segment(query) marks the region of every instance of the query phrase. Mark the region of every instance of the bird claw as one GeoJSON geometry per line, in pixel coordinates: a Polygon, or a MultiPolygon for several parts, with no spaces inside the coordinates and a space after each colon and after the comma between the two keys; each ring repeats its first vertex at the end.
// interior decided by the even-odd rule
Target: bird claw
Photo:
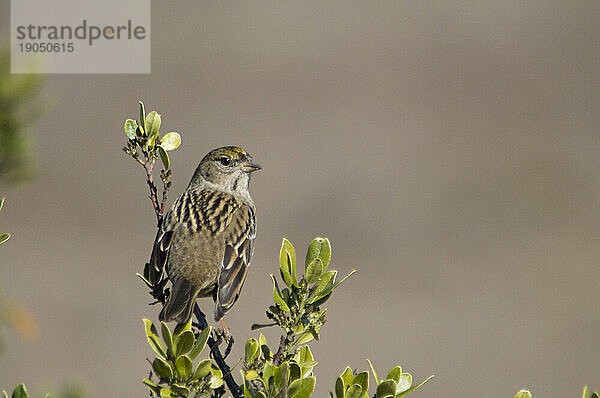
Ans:
{"type": "Polygon", "coordinates": [[[225,350],[223,354],[224,360],[229,355],[232,349],[234,343],[234,339],[226,325],[221,321],[222,328],[214,328],[215,336],[215,340],[218,346],[220,346],[222,342],[225,342],[227,345],[225,350]]]}

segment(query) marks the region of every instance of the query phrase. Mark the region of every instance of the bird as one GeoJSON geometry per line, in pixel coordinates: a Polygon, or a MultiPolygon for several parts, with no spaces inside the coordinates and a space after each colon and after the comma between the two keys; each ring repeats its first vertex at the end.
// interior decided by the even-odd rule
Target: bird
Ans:
{"type": "Polygon", "coordinates": [[[238,300],[253,256],[256,227],[255,205],[249,193],[249,185],[252,173],[263,168],[243,149],[236,146],[225,146],[213,150],[206,154],[197,167],[187,187],[164,216],[154,242],[150,262],[154,279],[160,279],[165,271],[172,285],[169,295],[159,315],[160,321],[176,321],[180,324],[187,324],[191,318],[197,297],[213,297],[214,303],[213,317],[216,322],[221,321],[223,329],[227,331],[223,318],[238,300]]]}

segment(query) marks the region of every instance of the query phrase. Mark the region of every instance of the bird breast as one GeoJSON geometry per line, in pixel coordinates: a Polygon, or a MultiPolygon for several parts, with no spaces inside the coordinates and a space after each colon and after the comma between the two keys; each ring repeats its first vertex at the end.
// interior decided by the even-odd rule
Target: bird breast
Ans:
{"type": "Polygon", "coordinates": [[[190,281],[194,286],[202,291],[210,289],[217,283],[219,272],[221,267],[220,263],[224,252],[224,240],[220,237],[210,236],[208,231],[195,231],[191,232],[184,228],[179,228],[179,230],[174,232],[173,240],[167,263],[169,277],[173,279],[184,278],[190,281]]]}

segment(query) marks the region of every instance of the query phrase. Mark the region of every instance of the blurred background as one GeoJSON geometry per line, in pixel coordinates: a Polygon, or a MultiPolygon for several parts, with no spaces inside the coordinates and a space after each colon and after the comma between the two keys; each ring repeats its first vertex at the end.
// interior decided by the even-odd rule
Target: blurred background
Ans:
{"type": "MultiPolygon", "coordinates": [[[[326,396],[345,365],[366,370],[368,357],[381,373],[400,363],[417,380],[436,375],[415,397],[512,397],[519,388],[528,388],[538,397],[579,396],[584,383],[596,388],[600,382],[600,287],[600,211],[600,77],[600,2],[521,1],[369,2],[343,0],[327,2],[181,1],[152,3],[152,75],[48,75],[39,99],[53,106],[30,128],[36,177],[27,183],[0,186],[0,195],[8,197],[0,218],[0,230],[14,235],[0,250],[0,289],[27,307],[37,322],[38,338],[28,342],[7,331],[0,363],[0,390],[24,381],[34,393],[72,379],[85,385],[90,396],[147,396],[141,380],[146,377],[152,353],[145,339],[141,317],[157,319],[159,308],[147,306],[151,298],[135,275],[148,259],[155,233],[155,220],[141,168],[120,150],[125,145],[124,119],[138,116],[138,98],[163,115],[163,131],[181,132],[183,145],[171,154],[174,181],[170,202],[184,189],[203,154],[219,145],[241,145],[264,166],[253,178],[251,190],[257,206],[258,232],[254,262],[240,300],[227,319],[236,340],[232,362],[240,356],[252,322],[265,320],[264,310],[272,299],[269,273],[275,273],[282,236],[290,239],[302,256],[312,237],[329,236],[333,246],[333,265],[344,273],[359,269],[328,302],[329,314],[320,341],[311,345],[318,361],[316,396],[326,396]]],[[[8,39],[9,1],[0,0],[0,32],[8,39]]],[[[277,343],[276,330],[266,332],[270,342],[277,343]]],[[[201,307],[212,308],[211,300],[203,300],[201,307]]]]}

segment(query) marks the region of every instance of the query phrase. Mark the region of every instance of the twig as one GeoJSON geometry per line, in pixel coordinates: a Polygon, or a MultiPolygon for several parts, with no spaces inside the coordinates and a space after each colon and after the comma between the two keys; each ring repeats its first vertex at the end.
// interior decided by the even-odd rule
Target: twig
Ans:
{"type": "Polygon", "coordinates": [[[287,355],[288,349],[288,347],[291,343],[292,342],[290,338],[291,336],[289,332],[288,331],[285,335],[281,335],[280,340],[280,344],[277,352],[274,354],[273,359],[273,363],[278,364],[279,364],[282,357],[283,355],[283,361],[287,355]]]}
{"type": "MultiPolygon", "coordinates": [[[[157,219],[157,227],[160,227],[162,220],[163,216],[161,207],[158,201],[157,189],[153,181],[153,167],[154,165],[152,160],[146,159],[144,166],[146,173],[147,179],[147,183],[149,187],[150,193],[150,199],[154,208],[157,219]]],[[[164,199],[164,193],[163,196],[164,199]]]]}
{"type": "Polygon", "coordinates": [[[286,344],[286,339],[284,335],[282,335],[280,339],[280,344],[277,352],[274,354],[273,359],[273,363],[277,364],[279,359],[282,354],[286,344]]]}
{"type": "Polygon", "coordinates": [[[162,194],[162,199],[160,204],[158,198],[158,191],[153,179],[153,169],[155,160],[142,146],[142,153],[145,159],[142,159],[136,148],[136,145],[143,145],[130,140],[125,148],[124,146],[123,151],[129,155],[141,165],[145,169],[147,183],[150,193],[149,197],[152,203],[157,219],[157,227],[160,227],[163,217],[165,204],[167,199],[169,189],[171,184],[170,179],[170,170],[163,170],[163,174],[161,176],[164,188],[162,194]]]}
{"type": "MultiPolygon", "coordinates": [[[[224,381],[232,394],[233,398],[239,398],[243,397],[239,387],[233,378],[230,367],[226,363],[216,341],[210,335],[207,342],[209,346],[214,359],[217,365],[222,372],[224,381]]],[[[194,314],[200,328],[205,329],[208,325],[205,315],[202,312],[197,303],[194,306],[194,314]]]]}
{"type": "Polygon", "coordinates": [[[168,192],[171,186],[171,169],[163,169],[161,173],[161,179],[163,183],[163,188],[162,197],[160,205],[159,214],[161,221],[164,216],[164,212],[165,206],[168,196],[168,192]]]}

